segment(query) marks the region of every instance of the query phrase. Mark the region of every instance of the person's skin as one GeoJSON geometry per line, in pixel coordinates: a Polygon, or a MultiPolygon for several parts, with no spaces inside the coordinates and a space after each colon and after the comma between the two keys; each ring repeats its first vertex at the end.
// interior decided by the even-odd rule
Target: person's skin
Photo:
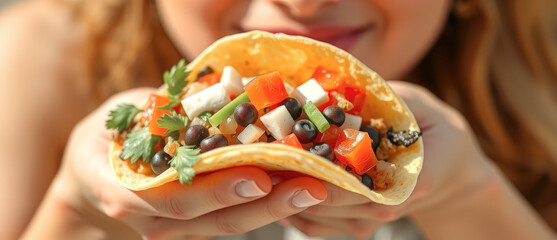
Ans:
{"type": "MultiPolygon", "coordinates": [[[[176,184],[138,194],[128,191],[116,183],[107,164],[107,147],[109,136],[103,125],[108,110],[118,103],[141,101],[150,90],[135,90],[116,96],[83,120],[75,129],[65,152],[64,163],[24,237],[31,239],[52,239],[108,236],[122,239],[139,234],[151,238],[218,235],[242,233],[287,217],[291,224],[311,236],[350,235],[361,237],[369,235],[382,223],[406,215],[413,217],[431,239],[550,239],[552,233],[485,158],[465,121],[458,113],[422,89],[409,84],[391,83],[396,92],[408,102],[422,129],[426,155],[423,169],[415,191],[408,201],[399,206],[384,206],[372,203],[362,197],[307,177],[293,178],[272,187],[269,178],[261,169],[246,167],[231,169],[196,177],[196,185],[183,187],[176,184]],[[255,183],[263,194],[258,196],[240,197],[239,182],[255,183]],[[294,193],[310,193],[302,207],[296,207],[294,193]],[[213,184],[220,179],[234,179],[226,184],[213,184]],[[317,204],[322,200],[322,204],[303,211],[310,203],[317,204]]],[[[399,79],[420,60],[438,36],[449,9],[450,2],[446,0],[411,1],[371,0],[367,1],[345,0],[269,0],[235,1],[157,0],[164,27],[184,56],[193,57],[219,37],[242,30],[260,29],[304,34],[339,44],[388,79],[399,79]],[[373,26],[354,43],[323,34],[323,29],[343,32],[344,27],[365,26],[373,26]],[[331,27],[331,23],[348,25],[331,27]]],[[[27,54],[33,55],[33,50],[50,49],[60,39],[44,39],[42,35],[21,36],[13,33],[11,22],[0,19],[0,79],[15,79],[28,81],[2,81],[0,103],[11,103],[22,89],[34,98],[20,98],[18,104],[3,104],[1,110],[18,113],[22,109],[44,109],[20,113],[23,118],[0,118],[0,131],[11,137],[2,141],[3,165],[28,170],[26,175],[15,171],[2,177],[2,189],[13,194],[2,194],[2,210],[13,211],[3,218],[3,226],[13,226],[9,218],[27,217],[37,203],[25,203],[20,199],[38,201],[55,171],[60,159],[54,147],[64,145],[69,129],[84,113],[74,111],[65,122],[57,122],[45,133],[43,121],[55,121],[48,113],[60,109],[80,109],[79,105],[88,103],[86,94],[80,93],[78,83],[64,84],[56,74],[44,70],[34,76],[32,71],[22,73],[21,69],[53,69],[46,58],[14,61],[22,53],[15,50],[33,47],[27,54]],[[38,85],[30,82],[38,77],[50,84],[38,85]],[[44,46],[33,45],[31,39],[42,39],[44,46]],[[38,161],[52,169],[37,168],[38,161]],[[17,210],[28,211],[21,217],[17,210]],[[16,129],[26,129],[18,134],[16,129]]],[[[41,16],[39,11],[20,11],[20,18],[41,16]]],[[[6,239],[19,233],[14,230],[6,239]]],[[[18,17],[12,12],[11,20],[18,17]]]]}

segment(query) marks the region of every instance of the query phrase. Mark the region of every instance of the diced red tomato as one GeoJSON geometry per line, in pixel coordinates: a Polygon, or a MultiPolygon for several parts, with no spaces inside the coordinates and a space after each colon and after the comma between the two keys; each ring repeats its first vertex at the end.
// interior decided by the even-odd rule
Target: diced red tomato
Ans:
{"type": "Polygon", "coordinates": [[[337,138],[338,138],[341,132],[340,128],[333,124],[331,124],[329,128],[324,132],[322,133],[318,132],[318,134],[314,142],[315,143],[323,142],[327,143],[331,148],[335,147],[337,138]]]}
{"type": "Polygon", "coordinates": [[[221,75],[213,72],[213,73],[208,74],[203,76],[197,80],[197,81],[201,83],[205,83],[209,85],[207,86],[211,86],[215,84],[220,82],[221,75]]]}
{"type": "Polygon", "coordinates": [[[323,66],[318,66],[315,70],[312,76],[322,87],[325,91],[333,91],[342,92],[345,86],[345,82],[344,79],[341,79],[338,72],[324,68],[323,66]]]}
{"type": "Polygon", "coordinates": [[[144,111],[143,116],[144,124],[148,124],[150,133],[154,135],[163,136],[165,131],[168,129],[164,128],[160,128],[158,125],[157,120],[160,119],[163,114],[170,114],[170,110],[164,110],[158,108],[169,104],[171,100],[167,97],[161,96],[155,94],[151,94],[147,102],[146,108],[144,111]]]}
{"type": "MultiPolygon", "coordinates": [[[[154,111],[154,109],[159,107],[160,106],[155,107],[155,101],[157,97],[162,98],[167,98],[165,97],[159,96],[155,94],[151,94],[148,99],[147,101],[145,111],[144,109],[142,117],[140,120],[141,124],[146,125],[147,125],[151,122],[154,111]]],[[[178,104],[171,109],[175,111],[179,114],[182,108],[181,104],[178,104]]]]}
{"type": "Polygon", "coordinates": [[[278,143],[283,144],[301,149],[303,149],[302,145],[301,144],[295,134],[292,133],[282,139],[274,141],[274,142],[271,143],[278,143]]]}
{"type": "Polygon", "coordinates": [[[368,132],[363,132],[352,129],[344,129],[338,137],[334,150],[335,155],[339,160],[353,169],[359,175],[365,173],[378,163],[371,146],[371,139],[367,133],[368,132]]]}
{"type": "Polygon", "coordinates": [[[365,102],[366,95],[366,91],[363,89],[358,88],[354,87],[346,87],[345,90],[345,96],[347,100],[351,102],[354,106],[354,108],[349,111],[347,111],[347,113],[354,114],[359,114],[365,102]]]}
{"type": "Polygon", "coordinates": [[[259,110],[273,105],[279,103],[288,97],[284,84],[278,72],[273,72],[263,75],[259,76],[246,85],[245,90],[252,104],[259,110]]]}
{"type": "Polygon", "coordinates": [[[172,108],[172,110],[173,110],[178,113],[180,113],[183,108],[181,103],[177,105],[172,108]]]}

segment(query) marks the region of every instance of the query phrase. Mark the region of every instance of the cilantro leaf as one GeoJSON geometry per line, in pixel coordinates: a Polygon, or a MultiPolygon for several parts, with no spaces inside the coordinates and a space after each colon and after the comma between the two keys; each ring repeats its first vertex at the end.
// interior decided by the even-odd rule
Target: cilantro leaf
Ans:
{"type": "Polygon", "coordinates": [[[194,146],[190,146],[186,145],[187,146],[178,147],[176,150],[176,154],[173,159],[169,162],[171,166],[175,168],[177,172],[179,181],[182,184],[186,183],[191,185],[191,181],[195,175],[195,170],[191,167],[196,164],[202,158],[198,155],[201,149],[193,149],[194,146]]]}
{"type": "Polygon", "coordinates": [[[202,120],[206,122],[208,122],[210,117],[213,115],[209,112],[204,112],[200,114],[199,117],[202,120]]]}
{"type": "Polygon", "coordinates": [[[175,96],[179,96],[184,88],[188,82],[184,80],[189,75],[190,71],[186,71],[186,66],[185,61],[186,60],[182,59],[174,66],[168,71],[163,74],[163,78],[164,82],[167,86],[169,95],[175,96]]]}
{"type": "Polygon", "coordinates": [[[149,162],[155,153],[155,147],[158,142],[163,139],[159,136],[152,135],[149,131],[149,127],[144,127],[139,130],[128,134],[123,144],[123,152],[121,156],[122,159],[130,159],[131,163],[135,163],[140,157],[145,162],[149,162]]]}
{"type": "Polygon", "coordinates": [[[131,104],[122,104],[117,106],[117,108],[109,112],[110,119],[106,120],[105,126],[109,129],[115,129],[121,132],[127,129],[130,125],[137,114],[143,111],[131,104]]]}
{"type": "Polygon", "coordinates": [[[158,107],[158,109],[167,110],[172,110],[173,107],[177,105],[181,102],[178,96],[170,95],[168,96],[171,101],[166,105],[164,106],[158,107]]]}
{"type": "Polygon", "coordinates": [[[164,134],[166,136],[170,135],[175,132],[177,132],[185,128],[186,128],[188,122],[187,121],[185,117],[179,114],[174,111],[171,111],[171,115],[167,114],[166,113],[162,115],[160,119],[157,120],[157,123],[160,128],[165,128],[167,129],[164,134]]]}

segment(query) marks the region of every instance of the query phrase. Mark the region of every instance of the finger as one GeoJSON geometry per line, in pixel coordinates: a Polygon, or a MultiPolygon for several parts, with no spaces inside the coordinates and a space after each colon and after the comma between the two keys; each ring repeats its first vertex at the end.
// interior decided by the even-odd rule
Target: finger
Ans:
{"type": "Polygon", "coordinates": [[[384,223],[393,221],[398,219],[417,208],[420,206],[420,202],[416,201],[416,200],[421,198],[424,194],[419,190],[413,193],[404,203],[394,206],[386,205],[370,202],[365,204],[342,206],[341,207],[335,206],[327,206],[320,204],[309,208],[304,211],[303,215],[309,215],[321,218],[335,218],[344,219],[351,218],[371,220],[384,223]]]}
{"type": "Polygon", "coordinates": [[[346,219],[334,218],[329,218],[311,215],[311,214],[301,213],[288,218],[291,224],[296,227],[305,234],[309,236],[324,237],[328,237],[342,235],[348,235],[360,238],[366,238],[373,234],[377,228],[378,228],[383,224],[370,220],[356,219],[344,218],[346,219]]]}
{"type": "Polygon", "coordinates": [[[109,118],[109,112],[115,109],[118,105],[126,103],[135,105],[136,107],[140,107],[143,102],[147,99],[150,94],[157,90],[154,88],[135,88],[137,89],[128,90],[114,95],[107,100],[105,102],[77,124],[72,134],[72,137],[77,136],[81,136],[79,142],[90,140],[91,141],[97,141],[97,143],[100,139],[103,144],[90,144],[94,146],[107,147],[110,141],[113,131],[108,130],[105,125],[106,120],[109,118]],[[83,138],[82,136],[99,136],[99,138],[83,138]]]}
{"type": "MultiPolygon", "coordinates": [[[[150,94],[155,92],[157,90],[154,88],[137,88],[135,89],[127,90],[114,95],[107,100],[100,106],[91,114],[86,117],[81,123],[87,122],[96,123],[100,128],[105,129],[104,125],[110,111],[114,109],[121,104],[132,104],[139,108],[146,100],[150,94]]],[[[98,131],[99,128],[91,129],[90,125],[87,129],[98,131]]]]}
{"type": "Polygon", "coordinates": [[[251,201],[264,196],[270,192],[272,187],[270,178],[264,171],[258,168],[249,166],[245,167],[238,167],[226,169],[205,175],[196,176],[191,185],[183,185],[176,181],[164,185],[159,187],[135,193],[146,202],[142,206],[142,210],[148,211],[152,208],[151,215],[178,219],[192,219],[212,211],[223,208],[251,201]]]}
{"type": "Polygon", "coordinates": [[[422,129],[427,129],[444,122],[446,110],[445,103],[437,99],[434,95],[424,88],[417,85],[399,81],[388,81],[388,83],[397,94],[403,99],[410,109],[422,129]]]}
{"type": "Polygon", "coordinates": [[[162,219],[156,222],[156,228],[161,230],[162,232],[174,235],[188,234],[205,235],[209,234],[214,235],[227,235],[244,233],[300,212],[311,206],[323,201],[326,197],[327,193],[325,188],[320,181],[309,177],[300,177],[285,181],[275,186],[270,194],[264,198],[245,204],[239,205],[213,212],[189,221],[178,221],[170,219],[162,219]]]}
{"type": "Polygon", "coordinates": [[[392,88],[404,99],[416,118],[423,134],[423,141],[425,149],[436,149],[436,151],[425,151],[424,164],[418,181],[418,185],[426,184],[432,193],[437,190],[441,183],[433,180],[432,176],[436,176],[435,179],[452,179],[456,176],[450,176],[451,173],[461,173],[462,164],[471,159],[463,159],[455,163],[452,161],[443,161],[448,156],[468,156],[470,149],[480,149],[479,146],[475,145],[475,141],[469,126],[465,119],[460,113],[437,98],[425,89],[421,87],[407,83],[394,81],[388,81],[392,88]],[[442,169],[445,171],[434,171],[437,169],[442,169]]]}
{"type": "Polygon", "coordinates": [[[317,223],[303,218],[298,215],[292,216],[287,218],[287,219],[291,225],[296,228],[307,236],[310,237],[332,237],[344,235],[347,235],[347,233],[334,227],[317,223]]]}
{"type": "Polygon", "coordinates": [[[65,149],[69,150],[68,155],[72,155],[75,151],[79,151],[77,154],[88,157],[93,156],[97,156],[106,160],[99,162],[103,164],[108,161],[107,153],[113,132],[107,129],[105,125],[106,120],[108,119],[110,110],[115,109],[117,105],[124,103],[131,103],[138,106],[147,98],[149,94],[153,93],[157,89],[151,88],[139,88],[119,93],[113,96],[85,118],[78,123],[72,132],[69,140],[70,146],[65,149]],[[82,136],[93,136],[85,138],[82,136]],[[88,146],[86,147],[77,147],[79,146],[88,146]]]}
{"type": "Polygon", "coordinates": [[[108,112],[114,108],[118,105],[123,104],[132,104],[137,107],[141,107],[141,105],[145,103],[148,98],[150,94],[154,93],[158,90],[155,88],[149,88],[145,87],[143,88],[137,88],[124,91],[119,93],[112,96],[101,105],[98,109],[99,111],[108,112]]]}
{"type": "MultiPolygon", "coordinates": [[[[323,181],[323,185],[327,188],[327,199],[319,205],[339,206],[352,205],[366,203],[371,202],[368,198],[362,195],[348,191],[329,182],[323,181]]],[[[270,172],[269,175],[271,177],[273,184],[279,183],[283,181],[297,177],[306,176],[303,174],[298,172],[286,171],[278,171],[274,172],[270,172]]]]}
{"type": "Polygon", "coordinates": [[[371,202],[368,198],[364,196],[344,189],[333,184],[327,182],[323,182],[323,183],[327,190],[328,195],[326,200],[319,205],[334,206],[339,206],[356,205],[371,202]]]}
{"type": "Polygon", "coordinates": [[[308,214],[319,217],[330,218],[346,218],[369,219],[373,219],[371,209],[368,204],[360,204],[360,205],[336,206],[329,206],[321,205],[313,206],[304,211],[304,214],[308,214]]]}
{"type": "Polygon", "coordinates": [[[148,95],[157,89],[152,88],[140,88],[129,90],[115,95],[105,102],[91,114],[78,123],[71,134],[64,158],[63,168],[73,168],[69,172],[75,173],[75,178],[83,184],[92,188],[85,195],[89,198],[91,203],[100,209],[106,209],[111,214],[118,216],[122,216],[126,215],[128,206],[135,206],[144,204],[144,202],[127,189],[120,185],[113,174],[108,163],[109,159],[108,155],[112,132],[106,129],[105,124],[109,111],[115,108],[117,104],[126,103],[135,103],[137,107],[148,95]],[[130,201],[123,201],[120,199],[125,199],[130,201]]]}
{"type": "Polygon", "coordinates": [[[374,220],[380,222],[388,222],[393,221],[401,217],[401,210],[395,207],[391,206],[386,206],[374,203],[368,203],[370,204],[353,205],[340,207],[320,206],[314,206],[306,210],[303,214],[320,218],[328,218],[345,219],[350,218],[359,219],[374,220]]]}

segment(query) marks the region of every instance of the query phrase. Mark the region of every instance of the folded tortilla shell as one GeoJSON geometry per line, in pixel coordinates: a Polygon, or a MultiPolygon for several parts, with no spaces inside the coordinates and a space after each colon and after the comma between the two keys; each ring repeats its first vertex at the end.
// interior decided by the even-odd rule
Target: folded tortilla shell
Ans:
{"type": "MultiPolygon", "coordinates": [[[[339,72],[342,77],[350,77],[348,84],[367,90],[367,96],[360,115],[365,120],[372,118],[383,118],[387,124],[397,130],[410,130],[419,131],[416,121],[406,105],[392,90],[380,76],[346,52],[329,44],[302,37],[267,33],[259,30],[225,37],[215,42],[187,66],[191,73],[186,80],[194,82],[196,74],[205,66],[210,66],[218,73],[226,66],[233,66],[242,76],[255,76],[278,70],[284,81],[295,87],[310,79],[313,72],[318,65],[339,72]]],[[[260,143],[243,145],[233,145],[220,148],[201,154],[201,159],[194,167],[196,174],[205,173],[236,166],[250,165],[257,166],[267,170],[284,170],[300,172],[334,184],[347,190],[361,194],[378,203],[390,205],[400,204],[409,197],[416,184],[423,161],[423,145],[421,137],[417,142],[402,151],[388,162],[396,165],[395,181],[388,189],[380,191],[371,191],[349,172],[328,160],[306,151],[279,144],[260,143]]],[[[111,145],[109,155],[111,166],[118,180],[127,188],[137,191],[152,188],[177,180],[177,174],[173,167],[158,176],[147,176],[133,171],[121,158],[121,145],[115,141],[111,145]]],[[[166,95],[166,91],[163,85],[158,93],[166,95]]]]}

